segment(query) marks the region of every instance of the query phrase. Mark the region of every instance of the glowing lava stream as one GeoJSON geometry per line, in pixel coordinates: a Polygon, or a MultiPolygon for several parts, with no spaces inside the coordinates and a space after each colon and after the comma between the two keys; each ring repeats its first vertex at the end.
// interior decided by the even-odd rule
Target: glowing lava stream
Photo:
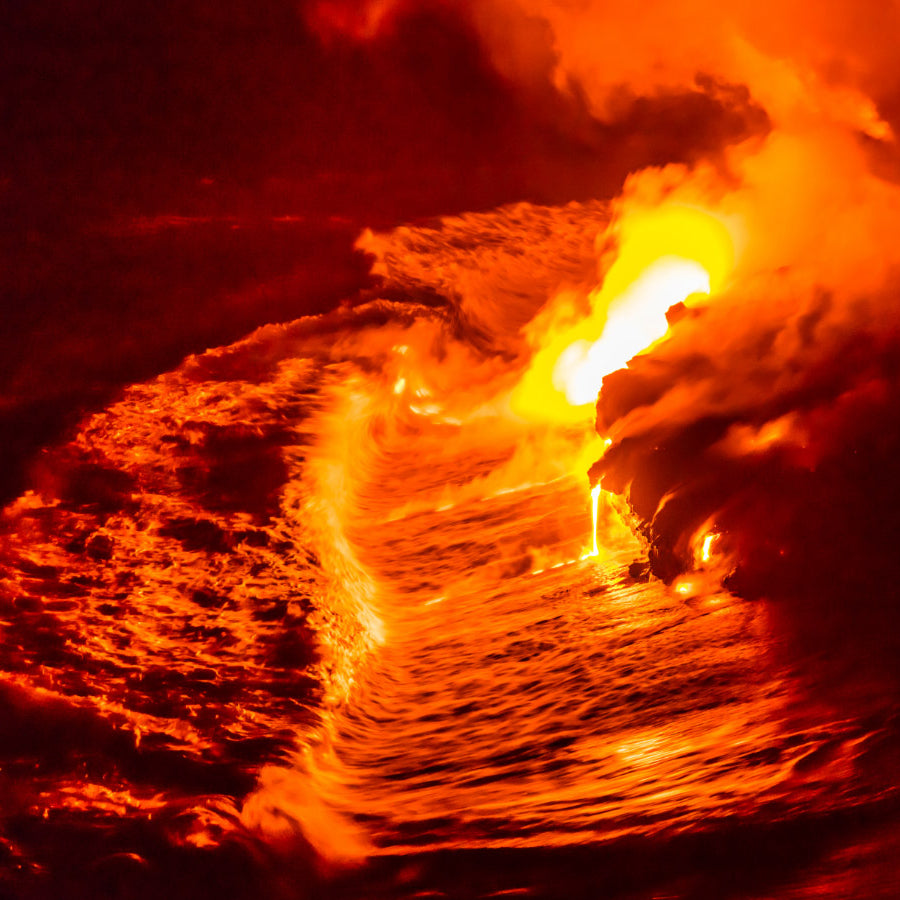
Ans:
{"type": "MultiPolygon", "coordinates": [[[[604,376],[667,335],[669,307],[722,287],[733,265],[733,247],[723,223],[699,210],[678,207],[623,224],[619,254],[590,300],[592,313],[537,336],[538,350],[511,399],[521,429],[483,414],[451,431],[442,417],[417,413],[414,425],[370,431],[376,442],[349,503],[348,538],[374,585],[387,637],[361,672],[348,706],[334,710],[327,755],[309,757],[307,773],[318,800],[349,823],[365,823],[371,853],[399,856],[442,848],[552,847],[606,841],[660,829],[710,828],[761,814],[777,820],[826,803],[843,770],[796,788],[795,765],[829,740],[833,722],[820,731],[791,722],[792,682],[774,663],[765,609],[745,605],[723,592],[684,601],[691,589],[635,581],[629,567],[641,550],[632,534],[619,553],[611,552],[601,485],[591,487],[591,549],[580,558],[572,545],[587,530],[583,474],[537,481],[535,471],[547,465],[553,438],[567,432],[546,423],[593,425],[593,404],[604,376]],[[499,490],[495,477],[533,434],[548,443],[538,446],[515,490],[499,490]],[[435,498],[391,519],[389,529],[371,528],[391,508],[409,509],[409,498],[435,498]],[[457,501],[448,503],[437,486],[457,485],[457,501]]],[[[395,380],[386,389],[394,399],[405,397],[409,381],[395,380]]],[[[715,537],[701,538],[700,557],[708,563],[715,537]]],[[[416,408],[391,407],[399,418],[416,408]]]]}
{"type": "Polygon", "coordinates": [[[695,294],[708,295],[711,289],[709,272],[696,261],[665,256],[654,263],[612,303],[601,336],[592,343],[583,339],[576,340],[560,355],[553,372],[553,385],[565,394],[569,403],[576,407],[594,403],[604,376],[626,365],[631,358],[648,349],[665,335],[668,329],[665,311],[695,294]]]}
{"type": "MultiPolygon", "coordinates": [[[[524,419],[535,422],[593,422],[594,407],[605,376],[626,366],[633,357],[648,351],[667,337],[669,327],[668,312],[676,305],[701,302],[724,284],[735,264],[735,240],[722,219],[694,207],[673,203],[648,211],[632,211],[619,222],[619,248],[600,286],[589,295],[590,315],[572,321],[565,319],[537,338],[539,346],[529,367],[511,395],[511,409],[524,419]]],[[[598,518],[601,484],[591,486],[592,526],[591,549],[580,558],[599,557],[598,518]]]]}
{"type": "MultiPolygon", "coordinates": [[[[674,203],[649,211],[635,211],[623,216],[618,226],[619,247],[600,287],[588,294],[588,315],[561,310],[547,331],[531,335],[537,348],[528,370],[515,390],[510,403],[517,414],[530,421],[571,422],[593,420],[593,407],[605,376],[627,365],[630,359],[653,348],[668,333],[667,311],[681,303],[692,306],[722,288],[734,268],[736,239],[731,234],[738,227],[698,208],[674,203]]],[[[571,299],[563,293],[550,307],[563,306],[571,299]]]]}
{"type": "Polygon", "coordinates": [[[589,555],[596,558],[599,554],[598,537],[598,511],[601,488],[600,484],[596,484],[591,490],[592,512],[592,547],[589,555]]]}
{"type": "MultiPolygon", "coordinates": [[[[422,506],[378,529],[371,526],[389,508],[462,472],[475,482],[502,468],[521,436],[501,427],[479,428],[482,444],[474,448],[465,434],[426,420],[415,431],[372,429],[354,448],[357,462],[344,506],[346,534],[361,565],[371,575],[386,639],[361,666],[349,702],[326,710],[328,744],[304,758],[302,778],[290,782],[300,821],[309,829],[327,828],[329,840],[316,845],[320,851],[398,856],[441,848],[556,847],[643,833],[651,819],[686,828],[779,803],[794,760],[820,744],[819,735],[805,736],[800,748],[786,740],[784,703],[789,693],[767,666],[767,634],[763,612],[722,595],[712,617],[701,602],[690,607],[659,583],[641,584],[627,577],[627,567],[639,550],[634,540],[618,554],[578,560],[576,546],[586,529],[583,484],[573,477],[485,495],[468,495],[452,506],[422,506]],[[764,761],[745,764],[746,746],[757,748],[764,761]],[[541,553],[549,561],[538,575],[530,570],[541,553]],[[759,691],[760,671],[772,690],[759,691]],[[709,693],[708,684],[721,685],[721,695],[709,693]]],[[[592,491],[594,535],[601,526],[600,487],[592,491]]],[[[284,801],[284,782],[273,785],[274,800],[284,801]]]]}

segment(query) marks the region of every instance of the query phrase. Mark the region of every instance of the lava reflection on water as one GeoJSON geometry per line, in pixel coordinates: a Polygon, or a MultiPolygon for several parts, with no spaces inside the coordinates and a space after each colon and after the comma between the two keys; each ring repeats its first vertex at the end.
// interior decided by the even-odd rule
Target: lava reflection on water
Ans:
{"type": "MultiPolygon", "coordinates": [[[[378,301],[351,311],[261,330],[239,344],[189,359],[176,371],[126,391],[119,401],[87,420],[72,441],[47,455],[34,488],[3,512],[2,692],[8,714],[4,769],[15,781],[8,820],[11,855],[24,861],[14,886],[48,898],[69,878],[100,896],[109,870],[128,888],[146,876],[157,888],[185,860],[238,861],[249,885],[264,877],[289,897],[411,896],[526,890],[537,896],[592,896],[600,870],[627,895],[647,896],[684,876],[680,847],[736,849],[749,836],[768,847],[787,829],[803,835],[838,829],[849,814],[871,822],[892,803],[890,710],[868,695],[851,712],[818,699],[783,650],[770,604],[745,602],[694,575],[686,592],[647,577],[646,547],[626,526],[627,511],[585,476],[585,452],[600,453],[581,427],[522,420],[508,400],[530,357],[486,350],[484,329],[462,334],[454,311],[378,301]],[[104,849],[65,869],[67,835],[88,846],[104,833],[104,849]],[[621,871],[622,857],[652,862],[653,877],[621,871]],[[433,411],[417,408],[425,390],[433,411]]],[[[716,561],[710,522],[697,531],[701,563],[716,561]]]]}

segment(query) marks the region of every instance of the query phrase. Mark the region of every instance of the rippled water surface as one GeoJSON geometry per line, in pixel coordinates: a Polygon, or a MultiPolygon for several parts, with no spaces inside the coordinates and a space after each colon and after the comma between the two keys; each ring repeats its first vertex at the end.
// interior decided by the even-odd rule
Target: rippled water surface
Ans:
{"type": "Polygon", "coordinates": [[[497,399],[503,367],[464,343],[435,309],[380,302],[348,312],[263,329],[243,342],[188,359],[174,372],[130,389],[34,467],[34,487],[2,513],[0,794],[3,798],[3,890],[22,897],[739,897],[895,897],[897,741],[893,684],[882,671],[796,651],[796,630],[776,606],[700,586],[681,592],[647,577],[642,548],[610,507],[601,508],[598,555],[591,555],[591,502],[579,450],[594,438],[590,430],[538,427],[514,419],[497,399]]]}
{"type": "MultiPolygon", "coordinates": [[[[353,530],[360,556],[376,579],[386,641],[366,668],[353,702],[336,716],[333,736],[315,774],[331,802],[364,827],[375,855],[442,858],[437,852],[518,851],[518,860],[500,890],[587,895],[608,879],[609,853],[631,860],[635,838],[646,843],[647,867],[677,870],[681,851],[696,866],[697,841],[706,841],[727,867],[740,858],[740,842],[795,840],[777,829],[803,829],[881,796],[865,761],[868,743],[878,743],[871,726],[815,700],[778,650],[780,638],[765,604],[749,604],[723,592],[686,598],[657,582],[642,580],[632,563],[641,553],[636,544],[599,559],[582,557],[589,504],[584,483],[563,478],[391,519],[389,532],[367,526],[353,530]],[[552,847],[561,855],[553,862],[540,855],[552,847]]],[[[454,471],[453,439],[424,431],[417,453],[385,448],[367,489],[369,506],[404,500],[410,484],[427,484],[436,470],[454,471]]],[[[478,892],[497,879],[469,872],[454,889],[478,892]]],[[[630,860],[611,882],[642,879],[630,860]]],[[[669,897],[696,890],[681,884],[669,897]]]]}

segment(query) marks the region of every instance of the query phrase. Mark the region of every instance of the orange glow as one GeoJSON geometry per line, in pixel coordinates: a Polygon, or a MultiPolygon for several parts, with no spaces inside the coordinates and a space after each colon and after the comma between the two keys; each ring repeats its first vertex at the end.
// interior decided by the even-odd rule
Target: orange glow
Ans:
{"type": "MultiPolygon", "coordinates": [[[[28,265],[5,279],[40,305],[9,320],[35,321],[34,338],[5,360],[6,486],[33,488],[0,512],[0,845],[4,897],[886,897],[898,880],[885,877],[880,894],[839,882],[878,854],[895,870],[900,831],[896,581],[873,565],[900,532],[900,1],[302,0],[258,16],[224,5],[183,28],[148,21],[184,73],[190,90],[176,93],[172,192],[154,198],[153,181],[166,172],[139,137],[169,118],[121,115],[136,92],[81,68],[74,82],[116,98],[85,158],[64,151],[66,129],[43,127],[56,106],[80,127],[93,106],[51,96],[34,66],[52,61],[53,84],[69,60],[58,36],[79,29],[21,18],[26,72],[13,86],[41,82],[41,101],[16,103],[17,134],[46,133],[54,163],[48,179],[19,139],[0,192],[27,208],[27,232],[0,259],[21,255],[28,265]],[[101,322],[88,306],[90,285],[65,277],[65,307],[103,337],[122,323],[192,320],[192,279],[152,316],[155,279],[143,288],[127,262],[151,236],[174,272],[196,268],[178,254],[196,238],[224,279],[213,336],[261,326],[233,345],[198,353],[172,371],[123,389],[104,407],[103,361],[87,357],[86,419],[65,391],[29,397],[26,372],[42,370],[41,383],[70,364],[39,348],[43,337],[75,358],[85,346],[41,303],[45,280],[70,265],[52,247],[71,230],[94,265],[94,226],[82,229],[63,192],[69,178],[103,189],[84,209],[111,216],[131,158],[142,174],[121,202],[276,216],[278,259],[249,271],[212,240],[220,220],[145,216],[127,232],[101,322]],[[320,298],[307,278],[353,266],[320,298]],[[880,630],[891,652],[858,678],[880,630]],[[49,209],[31,208],[33,178],[48,182],[49,209]],[[248,67],[223,67],[218,44],[237,47],[248,67]],[[92,886],[66,885],[65,865],[81,863],[92,886]],[[885,629],[867,608],[885,583],[885,629]],[[29,455],[40,434],[65,434],[60,445],[29,455]],[[46,23],[55,46],[37,53],[33,32],[46,23]],[[847,579],[828,596],[828,556],[847,579]],[[802,881],[836,872],[837,883],[820,892],[802,881]],[[216,181],[178,196],[209,167],[216,181]],[[206,82],[217,91],[211,106],[195,94],[206,82]],[[287,320],[338,301],[332,313],[287,320]],[[17,435],[15,417],[28,415],[30,434],[17,435]]],[[[178,347],[200,349],[203,330],[141,358],[138,328],[116,353],[133,356],[121,379],[149,376],[178,347]]]]}
{"type": "Polygon", "coordinates": [[[701,547],[701,552],[700,557],[702,562],[709,562],[711,549],[714,542],[718,537],[718,535],[714,533],[710,533],[704,536],[701,547]]]}
{"type": "Polygon", "coordinates": [[[730,428],[726,435],[717,445],[716,449],[725,455],[738,457],[761,453],[776,447],[787,444],[801,444],[807,439],[800,428],[796,424],[796,414],[790,413],[756,428],[749,425],[735,425],[730,428]]]}
{"type": "Polygon", "coordinates": [[[626,208],[614,233],[619,247],[601,285],[588,295],[589,313],[586,317],[571,317],[549,334],[535,336],[539,346],[530,366],[512,395],[512,409],[524,418],[539,421],[589,421],[604,376],[626,365],[631,358],[655,346],[668,332],[667,310],[679,303],[696,304],[723,287],[735,264],[735,239],[722,219],[692,206],[672,202],[650,210],[626,208]]]}
{"type": "Polygon", "coordinates": [[[690,540],[690,550],[694,571],[692,576],[699,580],[709,581],[710,577],[720,576],[726,574],[728,565],[728,560],[723,547],[723,535],[718,529],[714,520],[711,518],[706,521],[695,531],[690,540]]]}

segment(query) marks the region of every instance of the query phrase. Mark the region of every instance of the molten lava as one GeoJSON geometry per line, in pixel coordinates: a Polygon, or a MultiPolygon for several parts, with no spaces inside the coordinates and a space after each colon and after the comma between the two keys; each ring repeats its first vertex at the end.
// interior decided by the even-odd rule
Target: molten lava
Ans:
{"type": "MultiPolygon", "coordinates": [[[[0,894],[47,900],[63,897],[231,898],[612,897],[894,897],[900,803],[898,536],[900,532],[900,291],[897,12],[893,5],[651,1],[647,6],[544,0],[318,0],[301,6],[309,31],[289,49],[321,52],[323,83],[360,70],[411,84],[441,40],[460,41],[468,54],[446,133],[472,152],[463,123],[498,115],[497,138],[523,148],[521,197],[550,196],[547,206],[521,202],[392,227],[374,212],[355,246],[371,257],[372,281],[331,313],[264,325],[239,342],[202,353],[97,407],[32,463],[29,488],[0,515],[0,894]],[[530,180],[557,143],[567,166],[530,180]],[[474,87],[493,86],[509,104],[489,105],[474,87]]],[[[306,160],[322,185],[364,183],[405,148],[406,132],[377,148],[360,141],[350,182],[318,135],[316,110],[290,110],[317,139],[308,156],[287,145],[278,160],[306,160]]],[[[359,136],[376,134],[365,100],[342,88],[340,115],[360,114],[359,136]]],[[[478,141],[468,175],[490,182],[478,141]]],[[[440,158],[421,171],[450,182],[440,158]]],[[[436,102],[425,83],[417,111],[436,102]]]]}
{"type": "Polygon", "coordinates": [[[723,220],[697,208],[680,204],[666,204],[650,211],[626,210],[605,240],[615,242],[605,255],[606,268],[599,285],[584,298],[585,313],[581,315],[566,292],[555,301],[563,310],[548,331],[534,336],[539,345],[527,372],[513,394],[512,407],[519,415],[539,421],[579,421],[591,416],[604,377],[626,365],[634,356],[652,349],[668,333],[667,311],[680,304],[695,305],[724,286],[735,264],[735,241],[723,220]]]}
{"type": "Polygon", "coordinates": [[[594,485],[591,490],[592,528],[592,545],[589,555],[595,557],[599,555],[598,534],[598,516],[600,496],[601,489],[600,485],[594,485]]]}
{"type": "Polygon", "coordinates": [[[560,356],[553,373],[553,385],[563,392],[572,407],[595,403],[604,376],[626,365],[628,361],[639,353],[649,349],[669,331],[665,313],[675,305],[686,301],[694,295],[708,295],[711,289],[709,273],[698,263],[687,259],[665,256],[652,264],[610,304],[601,336],[591,344],[582,339],[568,346],[560,356]]]}

